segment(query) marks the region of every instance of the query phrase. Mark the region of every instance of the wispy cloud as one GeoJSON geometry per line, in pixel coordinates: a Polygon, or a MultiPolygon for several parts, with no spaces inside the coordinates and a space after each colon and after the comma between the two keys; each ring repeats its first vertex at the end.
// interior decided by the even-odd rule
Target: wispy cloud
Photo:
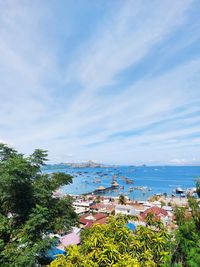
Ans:
{"type": "Polygon", "coordinates": [[[200,151],[198,144],[200,131],[200,87],[200,51],[198,43],[200,36],[199,30],[200,24],[199,13],[200,7],[197,1],[188,0],[176,1],[149,1],[144,5],[143,1],[119,1],[84,4],[78,0],[76,7],[72,1],[61,1],[57,4],[38,1],[29,2],[19,1],[5,1],[0,3],[0,75],[1,83],[0,96],[1,100],[0,117],[0,137],[25,152],[29,152],[36,147],[49,148],[51,160],[63,161],[68,160],[69,156],[73,160],[94,158],[102,161],[123,163],[146,162],[166,162],[172,159],[197,158],[200,151]]]}

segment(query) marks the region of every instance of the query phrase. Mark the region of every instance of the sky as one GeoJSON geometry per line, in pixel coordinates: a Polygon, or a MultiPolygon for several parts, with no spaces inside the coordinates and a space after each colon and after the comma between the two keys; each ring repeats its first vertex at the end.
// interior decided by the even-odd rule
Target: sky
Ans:
{"type": "Polygon", "coordinates": [[[31,154],[35,148],[48,149],[50,162],[69,162],[91,160],[107,163],[120,164],[200,164],[200,0],[184,0],[108,0],[58,0],[29,1],[13,0],[0,0],[0,141],[10,145],[25,154],[31,154]]]}

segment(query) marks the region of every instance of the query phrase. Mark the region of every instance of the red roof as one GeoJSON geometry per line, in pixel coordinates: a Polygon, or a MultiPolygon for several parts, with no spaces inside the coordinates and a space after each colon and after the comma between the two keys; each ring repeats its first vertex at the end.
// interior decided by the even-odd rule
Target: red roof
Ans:
{"type": "Polygon", "coordinates": [[[108,220],[108,217],[105,217],[93,223],[94,224],[106,224],[108,220]]]}
{"type": "Polygon", "coordinates": [[[84,218],[80,217],[80,221],[79,219],[80,223],[84,224],[88,224],[86,223],[89,221],[84,218]]]}
{"type": "Polygon", "coordinates": [[[85,226],[85,228],[90,228],[93,224],[93,222],[92,221],[88,221],[85,226]]]}
{"type": "Polygon", "coordinates": [[[116,205],[112,203],[105,204],[103,203],[98,203],[89,207],[91,208],[89,209],[99,210],[100,209],[104,209],[108,211],[112,211],[115,207],[116,205]]]}
{"type": "Polygon", "coordinates": [[[151,207],[146,210],[142,213],[141,212],[141,217],[144,221],[146,217],[146,216],[151,213],[152,214],[156,217],[154,218],[159,218],[168,216],[168,212],[165,210],[156,206],[152,206],[154,207],[151,207]]]}
{"type": "Polygon", "coordinates": [[[97,213],[92,216],[97,220],[99,220],[103,218],[107,217],[107,215],[102,213],[97,213]]]}
{"type": "Polygon", "coordinates": [[[83,214],[85,215],[81,216],[79,222],[80,220],[80,223],[84,224],[86,228],[88,228],[92,226],[93,224],[97,224],[97,223],[101,224],[106,223],[107,215],[102,213],[98,213],[94,214],[83,214]],[[94,220],[86,218],[90,216],[91,216],[95,219],[94,220]]]}
{"type": "Polygon", "coordinates": [[[105,207],[106,206],[102,203],[99,203],[95,204],[91,206],[90,205],[90,209],[96,209],[97,210],[105,207]]]}

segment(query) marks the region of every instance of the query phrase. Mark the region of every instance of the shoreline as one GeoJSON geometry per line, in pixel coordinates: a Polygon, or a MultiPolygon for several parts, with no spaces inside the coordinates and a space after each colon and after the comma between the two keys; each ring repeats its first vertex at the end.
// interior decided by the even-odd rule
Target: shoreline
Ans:
{"type": "MultiPolygon", "coordinates": [[[[173,196],[155,195],[151,195],[148,199],[144,200],[140,199],[131,199],[128,197],[129,196],[123,195],[126,199],[127,202],[137,203],[154,202],[156,201],[167,204],[166,205],[166,206],[170,203],[174,206],[183,206],[187,205],[187,197],[182,197],[177,195],[172,197],[173,196]]],[[[113,200],[115,201],[119,199],[120,197],[120,195],[116,196],[105,195],[91,194],[82,194],[78,195],[72,194],[64,194],[63,197],[68,195],[75,199],[82,199],[93,200],[98,198],[104,200],[113,200]]]]}
{"type": "MultiPolygon", "coordinates": [[[[67,185],[64,185],[61,189],[62,193],[76,196],[84,195],[85,196],[93,194],[111,198],[123,195],[132,200],[146,200],[155,195],[164,195],[171,196],[172,194],[176,196],[176,189],[182,189],[184,194],[190,187],[190,190],[194,188],[196,180],[200,173],[200,169],[192,168],[188,168],[186,169],[182,167],[173,169],[166,167],[138,167],[118,167],[106,169],[98,168],[84,168],[80,169],[74,168],[64,169],[60,168],[60,172],[64,172],[72,176],[73,176],[73,182],[67,185]],[[119,186],[113,187],[112,186],[114,182],[119,186]],[[130,179],[132,184],[128,184],[130,179]]],[[[47,170],[47,174],[53,172],[53,170],[47,170]]]]}

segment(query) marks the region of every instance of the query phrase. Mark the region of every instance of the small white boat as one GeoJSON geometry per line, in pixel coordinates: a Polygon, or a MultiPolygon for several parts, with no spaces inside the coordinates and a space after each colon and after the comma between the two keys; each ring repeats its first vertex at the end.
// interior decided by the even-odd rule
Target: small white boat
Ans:
{"type": "Polygon", "coordinates": [[[182,188],[178,187],[177,189],[176,187],[176,193],[179,194],[184,193],[184,190],[182,188]]]}

